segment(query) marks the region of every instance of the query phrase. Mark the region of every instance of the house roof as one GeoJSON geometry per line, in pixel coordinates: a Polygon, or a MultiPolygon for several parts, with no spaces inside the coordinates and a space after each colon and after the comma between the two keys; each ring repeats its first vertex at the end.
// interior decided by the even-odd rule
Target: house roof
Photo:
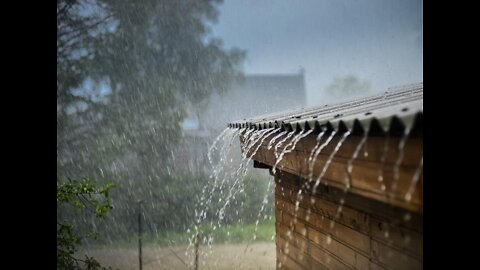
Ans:
{"type": "Polygon", "coordinates": [[[422,129],[423,111],[423,81],[422,83],[406,85],[390,89],[384,93],[364,98],[332,105],[326,105],[299,109],[270,114],[262,115],[251,118],[234,121],[228,124],[228,127],[235,128],[263,129],[268,128],[278,128],[289,131],[307,129],[326,130],[343,132],[349,130],[355,133],[367,130],[371,133],[400,133],[407,128],[411,131],[417,131],[422,129]]]}

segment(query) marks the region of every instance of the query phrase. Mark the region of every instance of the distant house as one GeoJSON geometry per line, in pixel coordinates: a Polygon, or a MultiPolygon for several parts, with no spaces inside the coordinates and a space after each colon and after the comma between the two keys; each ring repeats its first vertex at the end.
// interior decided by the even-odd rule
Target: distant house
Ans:
{"type": "Polygon", "coordinates": [[[226,128],[226,123],[239,119],[247,118],[259,114],[266,114],[290,108],[298,108],[306,105],[306,92],[305,85],[304,72],[302,69],[299,73],[289,74],[253,74],[247,75],[241,80],[237,82],[224,94],[214,94],[202,108],[191,108],[189,117],[185,119],[182,125],[184,136],[183,148],[181,145],[175,158],[177,161],[178,166],[188,166],[190,170],[195,170],[195,168],[202,170],[207,162],[206,157],[208,146],[221,131],[226,128]]]}

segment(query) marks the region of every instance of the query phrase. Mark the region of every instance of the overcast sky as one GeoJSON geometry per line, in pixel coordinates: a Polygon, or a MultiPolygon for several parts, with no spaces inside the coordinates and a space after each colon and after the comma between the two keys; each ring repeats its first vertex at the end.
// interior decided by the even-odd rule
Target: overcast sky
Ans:
{"type": "Polygon", "coordinates": [[[389,87],[423,81],[423,1],[405,0],[250,0],[226,0],[220,7],[220,15],[218,23],[213,26],[213,34],[223,39],[226,48],[235,46],[247,50],[247,59],[243,70],[248,74],[257,73],[297,73],[302,66],[305,70],[308,105],[323,104],[328,99],[325,93],[325,87],[338,77],[344,77],[350,74],[371,82],[373,92],[383,92],[389,87]]]}

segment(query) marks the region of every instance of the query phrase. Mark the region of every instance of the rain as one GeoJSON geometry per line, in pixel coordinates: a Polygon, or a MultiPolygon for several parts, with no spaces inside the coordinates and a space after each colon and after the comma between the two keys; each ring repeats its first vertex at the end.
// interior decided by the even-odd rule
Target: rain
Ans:
{"type": "MultiPolygon", "coordinates": [[[[357,122],[345,129],[329,126],[313,126],[288,118],[295,113],[309,115],[309,108],[326,115],[342,116],[339,112],[362,98],[375,97],[375,102],[390,101],[394,87],[419,83],[423,80],[423,18],[422,1],[361,1],[362,5],[345,1],[294,1],[150,0],[128,1],[94,0],[57,0],[57,269],[97,269],[101,266],[116,269],[279,269],[290,268],[313,269],[311,260],[322,260],[327,268],[364,269],[359,262],[331,254],[340,245],[352,245],[352,250],[365,257],[363,242],[339,233],[356,210],[351,209],[351,193],[357,192],[359,164],[367,163],[378,157],[378,163],[368,168],[376,198],[405,207],[401,220],[377,226],[382,236],[379,246],[371,246],[372,254],[398,237],[397,232],[403,226],[416,233],[417,214],[410,211],[418,201],[419,185],[423,184],[423,154],[413,161],[411,152],[420,143],[415,125],[405,126],[401,133],[387,132],[378,136],[370,123],[357,133],[357,122]],[[292,164],[302,164],[299,174],[304,181],[293,188],[284,173],[292,173],[292,164]],[[313,195],[330,192],[331,178],[339,176],[334,201],[313,195]],[[273,119],[285,125],[249,126],[248,119],[273,119]],[[308,246],[315,242],[329,252],[315,255],[308,246]],[[328,232],[311,231],[307,224],[326,224],[328,232]],[[290,121],[299,125],[289,128],[286,124],[290,121]],[[288,195],[292,200],[289,204],[282,202],[288,195]],[[247,123],[242,127],[230,123],[247,123]]],[[[417,261],[417,249],[407,246],[418,241],[417,234],[404,234],[402,245],[417,261]]],[[[390,257],[379,251],[378,265],[385,268],[390,257]]]]}

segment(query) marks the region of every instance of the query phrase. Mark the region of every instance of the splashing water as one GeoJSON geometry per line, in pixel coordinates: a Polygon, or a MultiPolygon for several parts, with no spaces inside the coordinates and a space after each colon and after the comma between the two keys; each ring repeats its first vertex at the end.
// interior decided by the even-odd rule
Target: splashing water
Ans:
{"type": "Polygon", "coordinates": [[[320,145],[321,139],[325,133],[323,130],[322,132],[320,132],[316,139],[317,143],[316,144],[312,150],[307,161],[309,165],[309,173],[308,178],[309,182],[311,182],[313,178],[313,171],[314,159],[314,155],[319,147],[320,145]]]}
{"type": "Polygon", "coordinates": [[[286,146],[286,148],[290,145],[292,145],[293,146],[289,149],[284,151],[284,154],[292,152],[295,148],[298,142],[303,138],[307,136],[314,131],[312,130],[308,130],[306,133],[305,130],[302,130],[293,140],[292,138],[292,142],[288,143],[290,144],[286,146]]]}
{"type": "MultiPolygon", "coordinates": [[[[312,181],[313,175],[313,167],[317,158],[320,153],[330,142],[333,138],[336,133],[337,132],[333,131],[332,132],[325,142],[315,150],[316,147],[314,148],[315,152],[312,158],[309,158],[309,181],[304,183],[300,188],[296,196],[296,201],[295,205],[296,205],[294,213],[294,222],[297,218],[300,200],[303,200],[302,191],[308,187],[312,181]]],[[[323,130],[317,137],[317,146],[320,142],[322,137],[325,133],[323,130]]],[[[315,202],[313,199],[311,203],[312,206],[315,202]]],[[[312,156],[312,153],[309,155],[312,156]]]]}
{"type": "MultiPolygon", "coordinates": [[[[251,147],[253,147],[256,143],[256,142],[260,141],[260,142],[249,157],[246,156],[248,155],[244,155],[241,164],[239,168],[232,177],[236,178],[235,179],[234,183],[229,192],[234,191],[232,195],[228,197],[225,203],[225,207],[229,205],[229,199],[233,196],[235,196],[238,192],[243,191],[243,188],[238,189],[234,189],[239,180],[244,178],[248,170],[248,169],[247,165],[256,154],[266,138],[280,130],[280,128],[274,129],[275,128],[271,128],[264,130],[261,135],[257,139],[255,143],[252,143],[246,151],[247,153],[249,152],[251,147]]],[[[221,208],[219,213],[223,214],[224,210],[224,208],[221,208]]]]}
{"type": "Polygon", "coordinates": [[[405,128],[405,130],[403,136],[400,141],[398,147],[398,156],[393,168],[394,175],[392,187],[391,192],[391,197],[393,197],[397,188],[400,175],[400,172],[399,172],[401,164],[402,164],[404,156],[404,149],[408,138],[410,133],[410,128],[405,128]]]}
{"type": "MultiPolygon", "coordinates": [[[[223,173],[227,162],[228,162],[227,157],[233,141],[243,130],[235,130],[230,137],[232,138],[225,137],[224,143],[220,149],[223,149],[221,154],[221,158],[217,164],[213,166],[213,171],[212,176],[214,180],[212,187],[210,191],[208,199],[205,201],[204,197],[204,193],[207,186],[207,184],[202,191],[202,196],[200,201],[200,205],[205,207],[201,213],[204,220],[207,217],[205,216],[212,199],[212,197],[216,189],[221,191],[225,183],[226,176],[222,178],[222,181],[219,185],[220,174],[223,173]]],[[[196,221],[200,224],[201,219],[196,221]]]]}
{"type": "Polygon", "coordinates": [[[353,169],[353,162],[358,156],[362,147],[366,142],[368,137],[368,129],[366,129],[362,138],[356,147],[352,156],[347,163],[346,172],[345,187],[343,196],[340,200],[339,204],[337,208],[335,216],[331,222],[330,223],[330,228],[334,228],[335,224],[340,217],[343,210],[343,205],[344,205],[349,191],[352,186],[352,178],[351,174],[353,169]]]}
{"type": "MultiPolygon", "coordinates": [[[[271,130],[256,131],[243,129],[227,129],[221,132],[219,136],[214,141],[207,154],[213,171],[210,177],[213,180],[211,185],[206,185],[202,190],[199,209],[195,209],[195,224],[193,228],[193,235],[189,239],[189,244],[187,248],[186,254],[193,252],[195,236],[199,235],[200,225],[207,217],[207,213],[211,204],[212,196],[217,189],[223,195],[223,188],[229,178],[231,179],[232,174],[225,171],[228,160],[228,154],[231,149],[232,141],[238,136],[242,138],[245,143],[243,148],[242,159],[240,170],[235,171],[234,176],[240,175],[239,173],[245,166],[248,161],[248,154],[251,148],[261,139],[263,135],[271,130]],[[210,190],[210,194],[206,197],[206,190],[210,190]],[[216,158],[214,159],[214,152],[216,158]]],[[[213,234],[202,235],[202,242],[207,244],[209,250],[204,255],[212,254],[213,234]]],[[[227,205],[233,193],[232,191],[236,186],[238,179],[235,179],[234,184],[230,188],[228,197],[224,200],[227,205]]],[[[220,217],[220,221],[223,218],[224,208],[216,212],[220,217]]],[[[221,223],[219,221],[218,227],[212,224],[211,225],[214,230],[220,227],[221,223]]],[[[187,233],[191,232],[189,228],[187,233]]],[[[221,197],[218,201],[222,201],[221,197]]]]}
{"type": "Polygon", "coordinates": [[[272,172],[275,173],[278,165],[282,160],[285,154],[288,153],[292,152],[295,148],[298,142],[303,138],[310,134],[314,130],[308,130],[306,133],[305,130],[303,130],[293,138],[290,142],[290,143],[285,146],[285,147],[277,157],[274,165],[272,169],[272,172]],[[290,149],[286,149],[291,145],[292,145],[290,149]]]}
{"type": "Polygon", "coordinates": [[[284,131],[280,133],[272,138],[269,143],[267,147],[268,151],[269,150],[273,147],[274,142],[275,144],[276,139],[277,139],[286,134],[287,132],[288,131],[284,131]]]}
{"type": "Polygon", "coordinates": [[[344,133],[340,139],[332,152],[328,158],[320,174],[316,180],[313,189],[313,193],[311,194],[315,194],[316,189],[320,183],[320,182],[327,170],[334,156],[338,151],[342,145],[343,143],[347,138],[350,135],[351,131],[348,131],[344,133]]]}
{"type": "Polygon", "coordinates": [[[266,192],[263,198],[261,207],[257,215],[257,219],[255,223],[255,226],[253,236],[251,240],[246,246],[244,252],[245,253],[252,242],[256,240],[256,233],[257,235],[259,221],[264,210],[268,202],[268,196],[271,191],[272,181],[269,181],[268,184],[266,192]]]}
{"type": "Polygon", "coordinates": [[[384,168],[386,161],[387,154],[389,149],[389,137],[388,132],[385,138],[383,150],[381,158],[381,164],[379,174],[377,179],[381,186],[380,187],[383,192],[387,191],[386,190],[386,186],[383,182],[384,180],[383,171],[384,173],[384,168]]]}
{"type": "MultiPolygon", "coordinates": [[[[281,140],[276,144],[274,148],[274,152],[276,159],[278,159],[280,152],[279,154],[277,149],[288,139],[294,135],[295,131],[291,131],[293,132],[288,133],[286,137],[281,140]]],[[[284,149],[285,150],[286,146],[284,149]]]]}
{"type": "Polygon", "coordinates": [[[414,193],[416,185],[420,177],[422,171],[423,165],[423,157],[422,157],[419,164],[416,169],[413,177],[412,178],[410,185],[406,194],[405,195],[405,199],[406,201],[410,201],[413,193],[414,193]]]}
{"type": "Polygon", "coordinates": [[[318,156],[321,152],[330,142],[333,138],[336,133],[336,131],[332,131],[332,133],[330,135],[322,145],[318,148],[314,154],[310,167],[312,167],[312,174],[313,172],[313,168],[315,163],[318,156]]]}
{"type": "Polygon", "coordinates": [[[228,131],[232,129],[229,128],[226,128],[221,132],[213,142],[211,146],[208,150],[207,155],[209,161],[211,165],[213,165],[212,156],[211,158],[212,153],[216,148],[217,150],[216,146],[219,140],[221,139],[228,134],[228,131]]]}
{"type": "MultiPolygon", "coordinates": [[[[342,136],[333,150],[324,166],[321,173],[315,182],[312,192],[312,200],[310,201],[310,205],[305,218],[308,222],[310,213],[311,213],[310,208],[314,206],[315,201],[313,197],[319,184],[321,179],[325,173],[334,156],[338,151],[343,143],[351,132],[347,130],[342,136]]],[[[322,145],[318,146],[321,139],[325,132],[321,132],[317,137],[317,144],[312,151],[308,160],[309,164],[309,168],[313,168],[313,165],[321,151],[328,145],[333,138],[336,133],[334,130],[322,145]],[[313,150],[315,152],[312,156],[313,150]]],[[[300,206],[300,201],[304,198],[302,194],[303,190],[308,187],[311,182],[311,179],[302,185],[297,193],[294,211],[294,217],[291,222],[291,226],[292,224],[297,222],[298,214],[300,206]]]]}
{"type": "Polygon", "coordinates": [[[360,151],[362,147],[366,142],[368,137],[368,130],[367,128],[364,132],[364,135],[359,143],[356,148],[352,156],[347,163],[347,167],[346,169],[347,173],[346,182],[346,191],[347,191],[351,188],[352,184],[352,178],[351,174],[353,169],[353,161],[357,158],[360,151]]]}
{"type": "Polygon", "coordinates": [[[235,189],[235,188],[240,180],[243,179],[247,172],[248,168],[248,164],[251,160],[251,159],[256,153],[262,144],[265,139],[267,134],[273,134],[273,131],[278,131],[273,128],[269,128],[261,131],[257,131],[257,135],[255,140],[249,145],[245,151],[239,168],[235,172],[232,176],[234,177],[233,185],[230,187],[229,192],[224,204],[218,212],[219,219],[218,223],[220,224],[224,217],[226,207],[230,204],[230,199],[238,193],[242,189],[235,189]],[[251,155],[248,158],[248,153],[253,146],[260,141],[260,142],[251,155]]]}

